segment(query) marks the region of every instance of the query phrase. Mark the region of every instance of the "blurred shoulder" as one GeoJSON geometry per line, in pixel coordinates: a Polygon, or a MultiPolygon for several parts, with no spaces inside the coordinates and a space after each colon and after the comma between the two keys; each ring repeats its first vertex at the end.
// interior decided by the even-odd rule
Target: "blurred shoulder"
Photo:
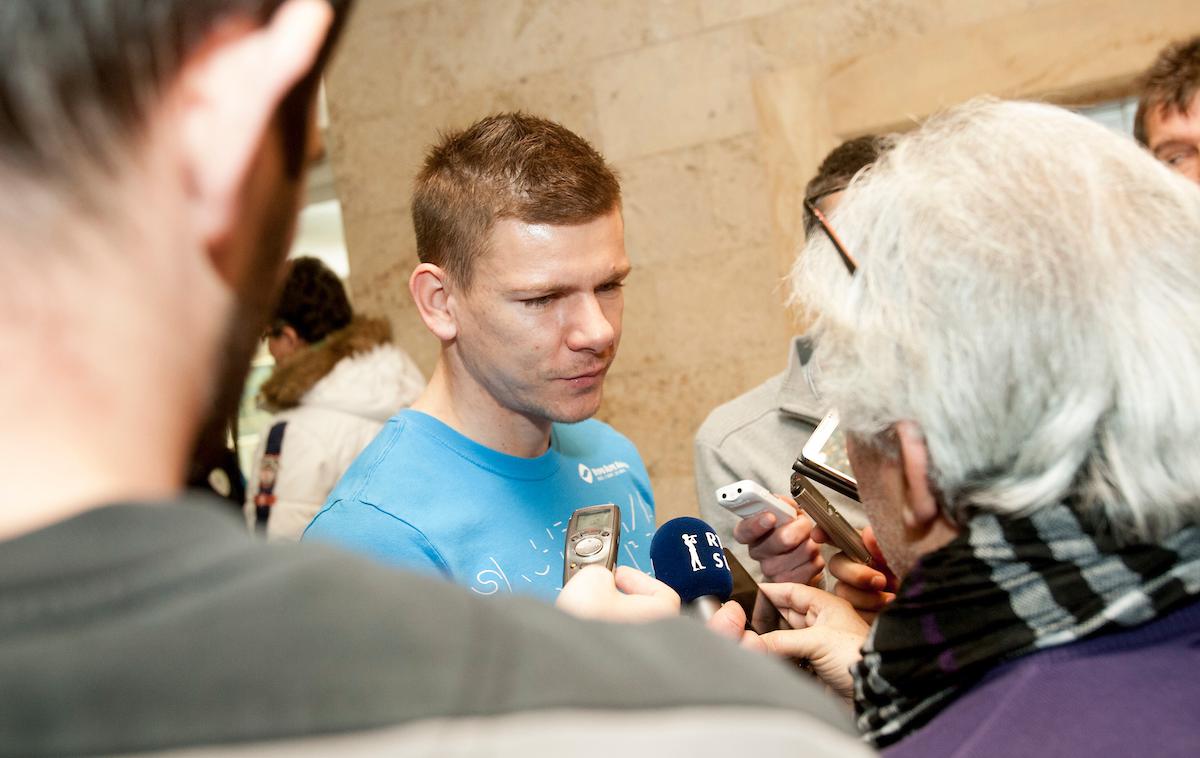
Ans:
{"type": "Polygon", "coordinates": [[[724,403],[712,410],[701,425],[696,435],[696,442],[718,448],[731,435],[770,416],[782,414],[779,402],[779,398],[784,379],[786,373],[780,373],[768,379],[763,383],[724,403]]]}

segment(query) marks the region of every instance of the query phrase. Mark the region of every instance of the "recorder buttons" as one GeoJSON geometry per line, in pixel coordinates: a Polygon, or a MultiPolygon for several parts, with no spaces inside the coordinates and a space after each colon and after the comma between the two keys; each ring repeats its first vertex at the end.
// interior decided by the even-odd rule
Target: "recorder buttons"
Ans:
{"type": "Polygon", "coordinates": [[[602,549],[603,543],[598,538],[592,537],[588,537],[580,540],[576,545],[574,549],[577,554],[584,557],[588,557],[596,554],[602,549]]]}

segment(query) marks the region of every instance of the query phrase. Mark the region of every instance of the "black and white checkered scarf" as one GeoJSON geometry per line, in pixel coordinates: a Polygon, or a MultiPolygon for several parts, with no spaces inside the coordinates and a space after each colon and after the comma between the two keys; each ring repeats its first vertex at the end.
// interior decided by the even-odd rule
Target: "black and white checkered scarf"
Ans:
{"type": "Polygon", "coordinates": [[[1120,545],[1114,540],[1084,527],[1071,508],[1061,505],[1041,510],[1029,518],[975,517],[948,546],[924,557],[903,583],[895,601],[875,621],[854,674],[858,727],[877,748],[892,744],[923,725],[997,665],[1014,658],[1120,628],[1142,625],[1200,596],[1200,528],[1189,527],[1157,545],[1120,545]]]}

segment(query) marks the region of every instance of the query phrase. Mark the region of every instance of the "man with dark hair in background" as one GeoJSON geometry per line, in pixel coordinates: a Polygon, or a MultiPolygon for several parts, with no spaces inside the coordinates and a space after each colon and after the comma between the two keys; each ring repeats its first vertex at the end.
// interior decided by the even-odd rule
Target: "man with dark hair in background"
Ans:
{"type": "Polygon", "coordinates": [[[266,333],[267,346],[277,365],[260,390],[260,403],[275,414],[264,428],[251,466],[245,512],[249,525],[269,538],[297,540],[348,467],[378,432],[387,419],[416,398],[425,386],[424,378],[408,354],[392,342],[390,323],[385,320],[355,315],[340,277],[315,257],[301,257],[287,262],[287,274],[273,320],[266,333]]]}
{"type": "MultiPolygon", "coordinates": [[[[186,462],[207,415],[225,419],[271,308],[303,185],[305,155],[315,152],[315,88],[348,4],[323,0],[7,0],[0,5],[0,268],[0,347],[8,357],[0,388],[0,752],[21,756],[171,751],[199,745],[224,755],[476,754],[557,755],[592,726],[634,751],[698,751],[702,745],[768,747],[799,733],[824,756],[863,749],[843,731],[839,709],[781,670],[682,620],[637,626],[584,623],[532,601],[483,602],[460,588],[392,571],[318,546],[256,543],[232,514],[204,496],[182,494],[186,462]],[[724,738],[703,727],[715,721],[739,726],[724,738]]],[[[608,571],[583,571],[563,594],[575,610],[614,619],[636,617],[649,598],[620,595],[608,571]]],[[[641,576],[641,588],[671,605],[661,586],[641,576]]]]}
{"type": "Polygon", "coordinates": [[[1197,96],[1200,92],[1200,36],[1166,46],[1143,76],[1141,82],[1141,93],[1134,126],[1135,137],[1161,161],[1193,181],[1200,183],[1200,104],[1197,96]]]}
{"type": "Polygon", "coordinates": [[[451,578],[479,593],[518,592],[553,600],[561,585],[565,529],[574,509],[614,502],[622,511],[619,563],[649,571],[649,545],[655,524],[650,478],[633,443],[593,417],[600,405],[605,377],[622,336],[623,281],[631,269],[624,246],[619,183],[601,156],[583,139],[554,122],[517,112],[486,117],[463,131],[447,135],[430,152],[416,182],[413,215],[420,261],[410,278],[410,290],[425,326],[442,342],[440,355],[427,389],[412,406],[394,417],[347,473],[304,537],[331,541],[395,564],[451,578]]]}
{"type": "MultiPolygon", "coordinates": [[[[811,348],[803,335],[791,342],[787,370],[712,411],[697,432],[694,443],[697,496],[702,517],[716,529],[724,545],[759,579],[807,583],[819,577],[825,564],[817,546],[810,538],[812,521],[804,515],[777,530],[773,514],[765,513],[745,522],[718,504],[715,489],[746,478],[755,481],[775,493],[788,493],[792,465],[822,416],[806,374],[811,348]]],[[[851,178],[874,163],[884,146],[881,138],[869,135],[844,142],[827,155],[805,189],[805,198],[825,214],[832,212],[851,178]]],[[[860,506],[837,493],[822,487],[822,492],[856,527],[866,526],[860,506]]],[[[805,237],[811,236],[818,227],[814,214],[805,212],[805,237]]]]}

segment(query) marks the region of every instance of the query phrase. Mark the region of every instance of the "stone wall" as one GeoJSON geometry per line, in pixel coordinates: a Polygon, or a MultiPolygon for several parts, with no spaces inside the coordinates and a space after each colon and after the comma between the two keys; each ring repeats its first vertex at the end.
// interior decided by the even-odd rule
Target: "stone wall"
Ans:
{"type": "MultiPolygon", "coordinates": [[[[780,145],[792,138],[788,119],[765,111],[754,86],[777,71],[837,71],[844,62],[908,41],[951,37],[1052,6],[1135,7],[1137,2],[1056,3],[1033,0],[360,0],[327,83],[331,124],[330,144],[351,262],[350,284],[358,307],[389,316],[401,341],[428,373],[438,348],[418,319],[407,292],[407,278],[417,259],[408,207],[413,177],[427,147],[441,130],[462,127],[490,112],[519,108],[552,118],[591,140],[622,174],[628,250],[636,270],[628,282],[624,338],[600,414],[639,445],[653,479],[661,520],[696,511],[690,439],[709,410],[783,369],[792,324],[783,307],[782,277],[795,245],[794,188],[806,181],[812,157],[781,168],[780,145]]],[[[818,155],[844,135],[825,134],[809,152],[818,155]]]]}

